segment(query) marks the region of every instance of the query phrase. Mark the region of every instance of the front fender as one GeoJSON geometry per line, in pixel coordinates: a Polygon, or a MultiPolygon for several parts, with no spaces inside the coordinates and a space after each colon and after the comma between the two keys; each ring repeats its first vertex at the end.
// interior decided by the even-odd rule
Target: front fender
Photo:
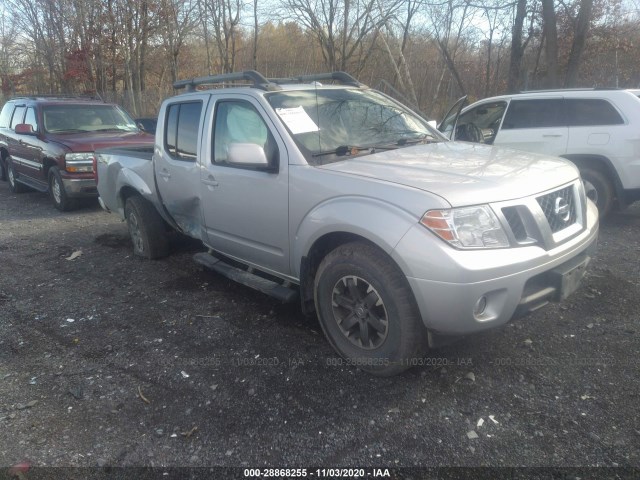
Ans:
{"type": "Polygon", "coordinates": [[[316,206],[302,219],[295,233],[295,239],[293,243],[292,262],[291,269],[296,277],[300,277],[301,258],[308,255],[315,242],[326,235],[334,233],[348,233],[360,236],[375,244],[390,255],[397,244],[409,229],[419,221],[413,214],[396,206],[374,198],[350,195],[330,199],[316,206]]]}

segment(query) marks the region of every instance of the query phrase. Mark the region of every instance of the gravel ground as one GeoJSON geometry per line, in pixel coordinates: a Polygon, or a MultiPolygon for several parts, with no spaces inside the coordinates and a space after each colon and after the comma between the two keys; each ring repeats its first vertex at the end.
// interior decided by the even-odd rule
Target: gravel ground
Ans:
{"type": "Polygon", "coordinates": [[[581,289],[563,304],[550,306],[501,328],[434,351],[415,368],[397,378],[379,379],[341,364],[326,341],[316,320],[307,320],[296,305],[284,305],[199,267],[191,256],[202,248],[194,242],[176,237],[169,258],[147,262],[133,257],[125,225],[90,202],[77,212],[62,214],[54,210],[45,194],[12,194],[5,182],[0,187],[0,467],[24,461],[39,466],[239,466],[247,467],[344,466],[430,467],[447,466],[640,466],[640,357],[640,206],[615,214],[601,226],[600,247],[581,289]]]}

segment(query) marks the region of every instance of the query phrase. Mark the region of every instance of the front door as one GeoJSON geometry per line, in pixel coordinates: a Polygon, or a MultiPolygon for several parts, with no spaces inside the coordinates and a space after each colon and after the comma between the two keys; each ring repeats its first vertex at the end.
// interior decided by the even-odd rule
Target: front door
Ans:
{"type": "Polygon", "coordinates": [[[207,116],[210,120],[208,153],[202,157],[201,196],[208,244],[217,251],[272,272],[283,275],[289,274],[288,198],[288,159],[285,147],[263,107],[252,97],[238,94],[232,97],[215,98],[207,116]],[[252,167],[227,162],[229,147],[234,144],[254,144],[263,148],[268,161],[268,166],[252,167]]]}

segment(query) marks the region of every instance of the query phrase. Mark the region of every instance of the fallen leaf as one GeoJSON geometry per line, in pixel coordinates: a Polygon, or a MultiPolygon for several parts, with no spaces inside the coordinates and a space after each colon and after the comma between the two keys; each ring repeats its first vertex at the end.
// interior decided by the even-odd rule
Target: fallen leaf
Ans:
{"type": "Polygon", "coordinates": [[[70,261],[74,260],[79,257],[83,254],[82,250],[78,250],[74,252],[68,257],[66,257],[66,260],[70,261]]]}

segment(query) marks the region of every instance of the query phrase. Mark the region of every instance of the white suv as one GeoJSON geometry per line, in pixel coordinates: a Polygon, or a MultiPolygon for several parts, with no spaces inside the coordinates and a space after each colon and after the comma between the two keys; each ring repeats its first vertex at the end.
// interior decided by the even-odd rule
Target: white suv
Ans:
{"type": "Polygon", "coordinates": [[[461,98],[445,117],[439,128],[445,134],[458,140],[491,144],[562,157],[571,161],[580,169],[588,194],[597,204],[602,218],[616,205],[623,208],[640,198],[640,98],[629,90],[581,89],[574,90],[536,91],[488,98],[477,102],[459,111],[465,100],[461,98]]]}

